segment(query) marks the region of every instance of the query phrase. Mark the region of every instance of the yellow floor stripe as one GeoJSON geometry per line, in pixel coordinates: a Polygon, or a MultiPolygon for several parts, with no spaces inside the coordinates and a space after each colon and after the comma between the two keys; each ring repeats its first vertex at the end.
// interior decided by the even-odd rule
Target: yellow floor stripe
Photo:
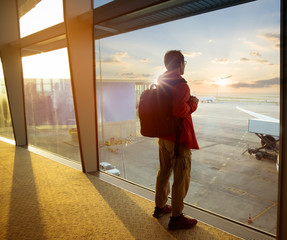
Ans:
{"type": "MultiPolygon", "coordinates": [[[[276,203],[273,204],[257,215],[251,219],[253,221],[259,217],[261,216],[272,208],[278,204],[276,203]]],[[[246,224],[250,224],[247,220],[246,224]]]]}
{"type": "Polygon", "coordinates": [[[211,184],[215,181],[216,177],[217,176],[213,177],[211,181],[208,183],[211,184]]]}

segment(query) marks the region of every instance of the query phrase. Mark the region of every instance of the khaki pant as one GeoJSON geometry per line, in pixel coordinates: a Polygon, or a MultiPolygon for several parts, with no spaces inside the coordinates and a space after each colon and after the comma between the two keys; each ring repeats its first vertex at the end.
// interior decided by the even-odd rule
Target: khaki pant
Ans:
{"type": "Polygon", "coordinates": [[[170,192],[170,186],[169,179],[173,171],[174,176],[174,180],[172,186],[172,216],[179,216],[182,212],[184,206],[183,201],[188,191],[189,187],[190,180],[191,162],[191,151],[182,144],[180,144],[179,151],[179,156],[176,158],[173,157],[174,153],[174,143],[163,139],[159,139],[159,168],[156,181],[155,194],[155,203],[156,207],[161,208],[165,206],[170,192]]]}

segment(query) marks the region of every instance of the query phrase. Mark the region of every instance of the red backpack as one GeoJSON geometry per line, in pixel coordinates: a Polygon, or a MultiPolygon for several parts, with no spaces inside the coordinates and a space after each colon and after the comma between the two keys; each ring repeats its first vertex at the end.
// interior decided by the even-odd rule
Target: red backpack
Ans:
{"type": "Polygon", "coordinates": [[[170,81],[161,81],[160,85],[152,84],[150,89],[145,90],[141,95],[138,109],[140,121],[141,131],[141,135],[148,137],[165,137],[169,136],[178,131],[181,127],[181,119],[175,118],[172,114],[172,99],[171,90],[177,84],[186,81],[183,79],[178,79],[170,81]]]}

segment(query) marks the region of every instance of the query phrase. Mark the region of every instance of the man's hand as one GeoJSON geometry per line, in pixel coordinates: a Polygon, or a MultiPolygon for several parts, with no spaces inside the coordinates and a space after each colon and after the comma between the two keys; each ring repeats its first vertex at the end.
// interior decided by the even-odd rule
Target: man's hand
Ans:
{"type": "Polygon", "coordinates": [[[197,103],[199,102],[199,99],[198,98],[194,96],[190,96],[190,101],[193,101],[197,103]]]}

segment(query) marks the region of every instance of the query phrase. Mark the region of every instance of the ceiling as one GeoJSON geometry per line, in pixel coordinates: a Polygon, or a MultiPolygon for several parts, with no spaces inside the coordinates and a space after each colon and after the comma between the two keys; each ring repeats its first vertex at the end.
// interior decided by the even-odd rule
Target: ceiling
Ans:
{"type": "Polygon", "coordinates": [[[94,38],[98,39],[114,35],[139,29],[159,24],[192,16],[217,10],[253,1],[255,0],[164,0],[148,0],[144,1],[140,0],[135,0],[131,1],[125,0],[116,0],[98,8],[94,9],[94,23],[95,31],[94,38]]]}

